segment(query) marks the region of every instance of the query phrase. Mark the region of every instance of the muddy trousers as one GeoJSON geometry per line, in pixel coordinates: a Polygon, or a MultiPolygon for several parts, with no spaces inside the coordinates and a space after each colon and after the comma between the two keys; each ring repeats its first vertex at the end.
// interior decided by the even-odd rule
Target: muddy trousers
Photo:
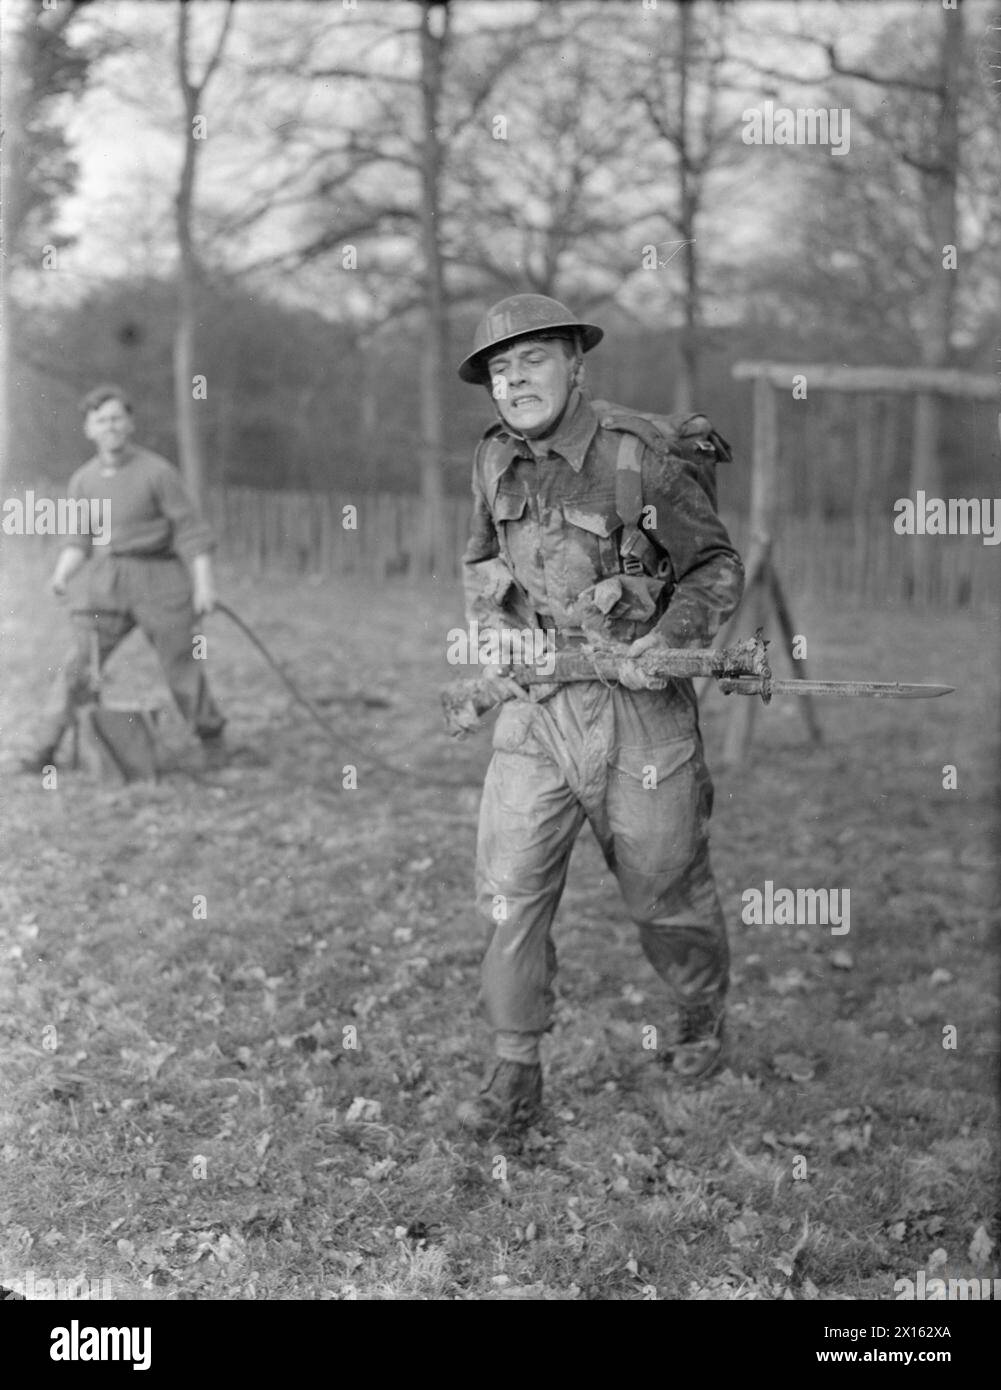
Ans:
{"type": "Polygon", "coordinates": [[[101,667],[126,636],[138,625],[154,647],[167,683],[180,712],[192,731],[204,739],[220,735],[226,723],[210,692],[205,673],[205,661],[196,659],[193,650],[194,619],[189,581],[181,561],[119,560],[103,563],[108,572],[106,582],[95,598],[113,602],[117,606],[72,612],[73,644],[48,691],[35,739],[39,751],[54,750],[74,720],[77,708],[91,698],[91,660],[93,633],[97,633],[99,663],[101,667]]]}
{"type": "Polygon", "coordinates": [[[556,955],[550,929],[563,891],[573,844],[587,819],[617,880],[629,914],[639,927],[642,949],[675,1002],[719,1005],[727,989],[729,958],[725,924],[709,862],[707,824],[712,809],[712,784],[704,763],[694,700],[688,682],[673,682],[666,691],[632,691],[590,682],[563,686],[546,703],[509,702],[499,715],[481,804],[477,854],[477,912],[486,925],[488,944],[482,967],[482,999],[498,1057],[525,1062],[537,1061],[540,1038],[551,1022],[556,955]]]}

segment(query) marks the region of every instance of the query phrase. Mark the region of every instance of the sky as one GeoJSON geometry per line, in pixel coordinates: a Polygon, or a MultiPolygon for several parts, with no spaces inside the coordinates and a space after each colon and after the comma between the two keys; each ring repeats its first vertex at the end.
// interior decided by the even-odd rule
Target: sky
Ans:
{"type": "MultiPolygon", "coordinates": [[[[60,281],[48,276],[42,292],[73,299],[107,278],[130,274],[169,274],[175,258],[171,234],[171,203],[182,152],[178,131],[183,124],[172,64],[177,7],[166,0],[96,0],[76,31],[82,40],[94,29],[112,30],[123,42],[123,52],[101,64],[91,90],[66,112],[80,170],[77,194],[62,207],[60,226],[77,240],[62,256],[60,281]]],[[[293,148],[304,116],[334,133],[342,130],[370,94],[357,85],[338,90],[338,86],[259,76],[249,95],[224,64],[206,100],[207,139],[200,156],[198,206],[231,211],[256,194],[265,197],[288,160],[277,154],[264,168],[260,156],[263,141],[272,146],[284,129],[293,148]]],[[[414,26],[415,6],[391,0],[358,0],[353,8],[341,0],[238,0],[226,59],[235,65],[276,60],[375,63],[395,76],[413,69],[415,44],[406,36],[386,41],[372,54],[367,23],[372,13],[398,18],[401,30],[414,26]],[[317,26],[338,25],[338,33],[304,52],[306,35],[317,26]]],[[[895,13],[905,33],[923,0],[900,0],[847,4],[837,0],[738,0],[742,51],[755,62],[801,71],[805,81],[817,60],[777,33],[801,19],[811,33],[831,28],[849,60],[863,51],[875,28],[895,13]]],[[[768,186],[737,187],[732,234],[736,252],[750,256],[772,230],[775,203],[796,168],[790,161],[768,186]]],[[[454,24],[460,30],[515,22],[536,11],[534,0],[456,0],[454,24]]],[[[252,247],[235,238],[226,243],[230,262],[282,249],[295,225],[294,217],[277,215],[252,247]]],[[[196,69],[219,26],[225,6],[217,0],[203,0],[191,8],[196,69]]],[[[636,0],[623,6],[625,22],[637,29],[661,23],[672,4],[663,0],[652,10],[636,0]]],[[[775,92],[776,100],[810,104],[810,87],[775,92]]],[[[733,94],[735,123],[747,97],[733,94]]],[[[3,0],[6,22],[19,0],[3,0]]],[[[751,105],[761,105],[761,88],[751,105]]]]}

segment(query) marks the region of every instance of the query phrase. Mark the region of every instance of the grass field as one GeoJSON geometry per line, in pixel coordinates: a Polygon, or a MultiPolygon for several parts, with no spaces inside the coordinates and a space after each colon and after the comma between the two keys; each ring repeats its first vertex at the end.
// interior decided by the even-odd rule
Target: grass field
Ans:
{"type": "MultiPolygon", "coordinates": [[[[480,1144],[462,1131],[454,1111],[478,1086],[487,1046],[476,1004],[481,933],[471,909],[476,809],[490,738],[451,743],[440,726],[435,689],[446,677],[444,630],[461,620],[457,595],[412,587],[222,576],[222,590],[345,732],[342,755],[327,745],[242,637],[218,615],[208,621],[212,678],[243,754],[227,770],[204,776],[176,716],[165,725],[175,768],[158,783],[114,788],[65,770],[52,790],[9,769],[69,628],[63,610],[43,593],[44,555],[13,553],[3,578],[4,768],[0,958],[3,995],[0,1160],[0,1283],[81,1278],[125,1296],[159,1299],[893,1299],[895,1281],[921,1270],[995,1276],[997,1017],[997,628],[984,620],[805,606],[796,615],[816,674],[952,681],[958,693],[933,703],[826,702],[826,747],[809,750],[791,701],[760,713],[752,763],[739,773],[717,767],[727,703],[715,693],[706,704],[703,729],[717,788],[713,861],[733,934],[732,1066],[701,1092],[675,1091],[642,1044],[644,1025],[669,1026],[664,1001],[589,831],[580,838],[558,924],[558,1018],[545,1052],[550,1120],[518,1145],[480,1144]],[[851,890],[851,929],[741,926],[741,894],[765,884],[851,890]],[[412,773],[396,776],[366,761],[368,747],[412,773]],[[342,788],[342,765],[359,767],[357,790],[342,788]],[[958,787],[943,789],[944,765],[956,765],[958,787]]],[[[161,690],[154,660],[137,636],[114,658],[108,699],[125,703],[161,690]]]]}

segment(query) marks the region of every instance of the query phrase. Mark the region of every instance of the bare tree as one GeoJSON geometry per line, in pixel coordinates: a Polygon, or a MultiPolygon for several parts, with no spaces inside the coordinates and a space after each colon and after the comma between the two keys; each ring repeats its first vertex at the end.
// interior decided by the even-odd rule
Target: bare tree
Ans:
{"type": "Polygon", "coordinates": [[[442,153],[438,131],[449,20],[449,4],[421,0],[420,43],[421,136],[420,147],[420,219],[426,334],[419,356],[421,493],[431,534],[426,538],[427,557],[432,566],[438,557],[442,526],[445,393],[445,374],[448,357],[448,323],[441,235],[442,210],[441,197],[442,153]]]}
{"type": "MultiPolygon", "coordinates": [[[[612,8],[554,5],[544,11],[527,50],[518,50],[517,61],[498,64],[489,119],[484,119],[483,100],[475,105],[475,118],[457,122],[450,133],[451,178],[447,194],[446,254],[456,296],[478,299],[523,290],[569,299],[581,310],[613,297],[640,265],[644,229],[648,240],[663,223],[658,212],[657,172],[639,135],[640,120],[621,98],[630,57],[616,50],[612,8]]],[[[474,62],[475,46],[465,62],[474,62]]]]}
{"type": "MultiPolygon", "coordinates": [[[[821,235],[801,237],[803,245],[827,246],[823,225],[870,222],[869,237],[844,237],[836,258],[852,270],[856,283],[867,280],[862,312],[882,302],[888,315],[908,325],[911,346],[926,367],[946,366],[952,359],[957,297],[966,266],[957,254],[960,243],[960,189],[966,162],[959,131],[965,72],[963,0],[956,0],[955,8],[939,7],[938,34],[925,30],[918,52],[904,35],[892,47],[883,40],[878,47],[896,55],[871,64],[846,62],[834,39],[801,30],[785,35],[822,55],[827,69],[813,80],[843,101],[849,93],[852,116],[871,138],[872,151],[856,171],[844,167],[849,161],[828,161],[817,170],[826,176],[814,184],[806,221],[821,235]]],[[[934,493],[941,490],[941,400],[933,395],[918,395],[915,407],[911,487],[934,493]]],[[[802,86],[803,76],[747,60],[745,66],[756,75],[802,86]]],[[[828,267],[818,266],[817,291],[825,278],[838,280],[828,267]]],[[[889,18],[879,38],[890,39],[895,20],[889,18]]]]}
{"type": "MultiPolygon", "coordinates": [[[[325,36],[340,45],[334,61],[327,61],[322,41],[307,55],[287,53],[256,70],[359,94],[346,122],[320,130],[308,121],[298,122],[289,142],[297,142],[301,154],[286,163],[277,195],[301,210],[301,237],[253,268],[287,273],[301,282],[311,267],[319,273],[338,257],[357,249],[357,264],[352,257],[351,291],[367,290],[371,309],[359,326],[367,342],[380,324],[415,316],[422,329],[415,371],[417,391],[417,454],[427,534],[414,538],[421,565],[430,570],[442,556],[443,475],[449,346],[449,232],[455,183],[463,180],[450,158],[457,130],[467,127],[518,50],[516,32],[526,33],[528,25],[505,25],[482,38],[500,40],[499,50],[482,63],[452,77],[452,12],[449,0],[416,0],[418,22],[401,28],[392,8],[346,25],[341,16],[325,36]],[[395,67],[375,58],[381,43],[393,52],[395,67]]],[[[249,224],[268,207],[263,197],[248,209],[249,224]]]]}
{"type": "Polygon", "coordinates": [[[197,306],[200,270],[193,232],[193,212],[198,155],[205,132],[205,115],[201,108],[204,96],[221,60],[232,21],[236,0],[228,0],[221,26],[200,78],[193,77],[190,51],[190,7],[186,0],[179,0],[176,43],[176,73],[183,101],[185,129],[185,148],[180,180],[175,200],[175,225],[179,256],[177,298],[177,318],[174,347],[174,380],[180,465],[192,495],[200,502],[204,489],[204,456],[193,388],[197,362],[197,306]]]}
{"type": "Polygon", "coordinates": [[[682,327],[674,403],[676,410],[691,410],[698,395],[701,326],[703,313],[703,253],[699,244],[710,176],[728,152],[732,160],[735,149],[731,129],[722,125],[720,107],[722,69],[727,57],[725,46],[727,12],[725,4],[712,5],[705,17],[699,17],[691,0],[676,0],[677,38],[673,45],[669,29],[663,30],[664,38],[631,66],[630,97],[639,103],[655,132],[671,151],[674,181],[673,209],[667,212],[682,278],[682,327]]]}

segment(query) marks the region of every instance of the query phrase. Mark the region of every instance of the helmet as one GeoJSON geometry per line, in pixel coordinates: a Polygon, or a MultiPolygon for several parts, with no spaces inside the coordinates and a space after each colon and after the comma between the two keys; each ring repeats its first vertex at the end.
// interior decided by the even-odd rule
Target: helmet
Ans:
{"type": "Polygon", "coordinates": [[[481,359],[483,354],[505,342],[539,334],[548,334],[560,329],[577,330],[584,353],[596,346],[604,336],[602,328],[580,321],[564,304],[546,296],[526,293],[509,296],[491,307],[479,322],[475,331],[472,352],[459,364],[458,373],[462,380],[475,384],[487,384],[488,376],[481,359]]]}

